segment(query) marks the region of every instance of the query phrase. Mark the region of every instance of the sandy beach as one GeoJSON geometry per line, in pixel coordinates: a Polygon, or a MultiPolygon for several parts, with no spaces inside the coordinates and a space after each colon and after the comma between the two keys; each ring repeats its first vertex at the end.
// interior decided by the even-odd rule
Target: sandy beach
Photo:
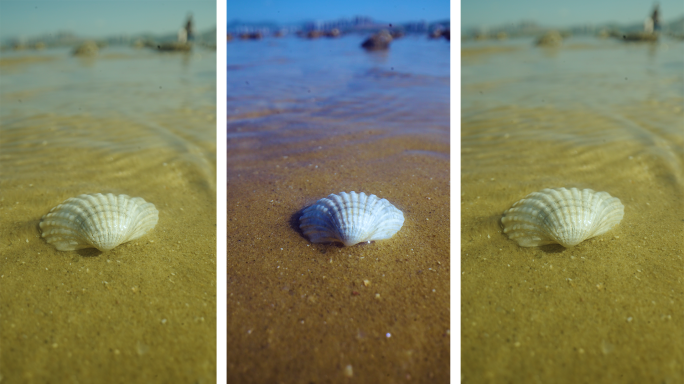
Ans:
{"type": "Polygon", "coordinates": [[[146,104],[139,99],[148,87],[144,84],[116,86],[112,72],[98,77],[98,68],[145,67],[158,57],[138,57],[134,51],[116,59],[98,58],[85,66],[63,54],[44,52],[51,60],[27,58],[27,67],[14,66],[12,79],[3,75],[0,157],[0,255],[0,290],[3,294],[0,318],[2,382],[166,382],[187,381],[209,383],[216,381],[216,329],[215,108],[213,104],[188,108],[146,104]],[[60,252],[43,240],[38,225],[41,217],[68,198],[87,193],[111,193],[141,197],[159,209],[159,222],[153,230],[141,238],[103,253],[95,249],[60,252]],[[57,67],[81,74],[85,82],[56,80],[49,75],[57,67]],[[40,89],[20,80],[23,75],[41,73],[46,80],[40,89]],[[129,95],[114,102],[104,100],[100,90],[89,86],[91,80],[110,90],[110,95],[129,95]],[[62,103],[68,108],[51,108],[62,103]],[[79,105],[89,106],[79,112],[79,105]]]}
{"type": "MultiPolygon", "coordinates": [[[[243,47],[249,55],[281,53],[290,45],[294,57],[307,51],[306,61],[264,61],[247,73],[229,73],[229,78],[240,79],[243,87],[236,83],[228,103],[228,239],[228,382],[248,383],[353,382],[360,383],[445,382],[449,380],[450,331],[449,326],[450,267],[449,248],[449,143],[448,64],[443,78],[416,74],[402,55],[407,55],[399,41],[385,57],[385,63],[359,49],[358,37],[351,36],[333,41],[279,40],[267,46],[246,43],[228,47],[241,55],[243,47]],[[406,220],[401,230],[389,240],[344,247],[339,244],[311,244],[299,229],[300,211],[331,193],[361,191],[386,199],[403,212],[406,220]],[[343,61],[332,69],[316,72],[313,78],[280,77],[269,84],[270,74],[279,67],[283,73],[296,73],[299,66],[316,66],[327,60],[330,50],[343,61]],[[261,83],[276,91],[263,93],[260,102],[245,103],[241,93],[258,95],[261,83]],[[337,71],[347,60],[355,63],[337,71]]],[[[406,41],[448,62],[448,51],[437,44],[415,38],[406,41]]]]}
{"type": "MultiPolygon", "coordinates": [[[[463,65],[493,65],[495,61],[508,63],[514,78],[472,82],[463,89],[464,110],[462,124],[461,234],[462,300],[462,383],[554,383],[682,382],[684,369],[684,328],[682,287],[684,232],[684,134],[681,96],[676,90],[681,80],[655,65],[666,61],[662,45],[651,63],[659,81],[640,82],[640,70],[632,74],[642,88],[621,82],[573,103],[565,103],[566,97],[581,92],[580,86],[564,88],[565,78],[556,72],[557,83],[542,85],[536,82],[547,76],[527,77],[517,65],[521,58],[553,68],[559,62],[575,62],[576,55],[586,54],[582,49],[561,50],[554,56],[538,56],[531,47],[497,53],[463,65]],[[504,235],[500,220],[504,211],[531,192],[560,187],[605,191],[621,200],[625,213],[622,222],[613,230],[567,250],[558,244],[524,249],[504,235]],[[518,84],[520,98],[505,99],[513,85],[518,84]],[[524,99],[536,87],[544,89],[537,100],[524,99]],[[613,91],[627,96],[605,101],[613,91]],[[479,90],[495,95],[487,99],[479,90]]],[[[620,56],[642,48],[609,45],[601,50],[591,48],[595,55],[620,56]]],[[[576,69],[576,83],[583,84],[595,69],[576,69]]]]}
{"type": "Polygon", "coordinates": [[[344,378],[346,366],[351,365],[358,382],[379,382],[388,376],[395,382],[411,377],[443,381],[449,378],[449,222],[448,145],[430,146],[408,140],[373,140],[362,146],[354,145],[353,154],[343,144],[349,138],[339,137],[316,143],[326,147],[317,153],[296,155],[283,159],[252,164],[229,177],[228,236],[228,290],[229,378],[242,382],[261,382],[338,381],[344,378]],[[375,194],[388,200],[403,211],[406,219],[403,228],[390,240],[348,247],[331,244],[311,244],[298,229],[300,210],[331,193],[351,190],[375,194]],[[426,151],[434,155],[414,154],[410,151],[426,151]],[[353,157],[355,161],[345,161],[340,157],[353,157]]]}

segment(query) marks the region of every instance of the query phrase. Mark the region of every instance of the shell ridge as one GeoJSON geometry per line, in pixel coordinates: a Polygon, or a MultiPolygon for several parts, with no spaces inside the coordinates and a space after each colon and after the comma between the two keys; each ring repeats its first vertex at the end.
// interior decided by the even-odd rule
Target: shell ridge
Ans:
{"type": "Polygon", "coordinates": [[[583,198],[587,205],[587,215],[583,222],[588,228],[585,238],[581,240],[590,238],[595,236],[600,224],[602,216],[602,205],[606,195],[603,192],[597,193],[589,189],[585,189],[583,198]]]}
{"type": "Polygon", "coordinates": [[[83,241],[95,245],[98,239],[94,237],[96,233],[100,233],[104,230],[101,226],[100,222],[93,219],[97,214],[95,207],[97,203],[97,198],[92,195],[83,194],[75,198],[71,201],[71,206],[77,206],[84,212],[76,216],[80,218],[78,231],[83,241]],[[89,227],[93,228],[95,231],[89,231],[89,227]]]}
{"type": "Polygon", "coordinates": [[[571,242],[576,235],[575,227],[572,218],[576,215],[576,210],[574,206],[575,196],[578,190],[550,189],[545,189],[535,195],[535,198],[544,204],[539,204],[539,211],[538,215],[542,218],[543,224],[542,228],[546,233],[546,237],[559,243],[564,244],[571,242]]]}
{"type": "Polygon", "coordinates": [[[326,242],[322,239],[338,236],[338,225],[335,220],[333,212],[337,212],[333,201],[327,198],[323,198],[313,205],[305,209],[300,219],[300,228],[305,233],[311,233],[311,237],[315,239],[313,242],[326,242]]]}
{"type": "Polygon", "coordinates": [[[373,213],[377,205],[377,197],[374,195],[367,195],[362,191],[359,195],[359,204],[360,208],[355,223],[355,237],[352,241],[361,242],[368,241],[370,234],[368,229],[373,227],[375,220],[373,213]]]}
{"type": "Polygon", "coordinates": [[[365,229],[362,238],[358,239],[361,241],[370,241],[374,240],[374,234],[378,231],[378,227],[384,218],[384,205],[380,199],[375,195],[371,194],[368,198],[363,221],[360,226],[365,229]],[[373,214],[379,210],[380,214],[373,214]]]}
{"type": "Polygon", "coordinates": [[[386,239],[391,237],[403,226],[404,220],[403,214],[397,210],[397,212],[390,212],[385,216],[385,220],[382,225],[378,225],[373,233],[369,236],[369,240],[381,240],[386,239]]]}
{"type": "Polygon", "coordinates": [[[367,197],[367,202],[365,214],[363,222],[361,226],[366,229],[363,238],[360,240],[365,242],[374,240],[373,238],[378,226],[382,223],[383,218],[382,213],[378,215],[373,213],[379,211],[381,212],[384,207],[383,201],[373,194],[372,194],[367,197]]]}
{"type": "Polygon", "coordinates": [[[346,194],[338,196],[338,195],[331,194],[328,198],[330,200],[331,216],[332,221],[333,225],[333,231],[341,235],[341,232],[345,225],[343,218],[343,214],[346,210],[346,199],[348,198],[346,194]]]}
{"type": "Polygon", "coordinates": [[[371,229],[367,231],[363,241],[374,241],[384,239],[377,233],[382,233],[385,229],[385,227],[392,224],[387,221],[392,219],[388,214],[388,206],[384,203],[388,201],[384,199],[378,199],[376,195],[371,195],[373,198],[372,206],[369,212],[368,219],[365,227],[371,229]],[[380,214],[373,215],[371,214],[377,210],[380,214]]]}
{"type": "MultiPolygon", "coordinates": [[[[552,234],[551,236],[554,220],[554,215],[557,210],[555,200],[545,194],[541,192],[535,192],[519,202],[518,212],[523,212],[525,216],[519,217],[519,221],[524,221],[531,224],[534,231],[535,238],[539,237],[539,241],[546,241],[557,240],[552,234]],[[541,216],[541,221],[536,218],[541,216]],[[544,233],[544,236],[539,235],[544,233]]],[[[526,227],[524,232],[530,233],[532,228],[526,227]]],[[[525,236],[524,233],[520,235],[525,236]]]]}
{"type": "Polygon", "coordinates": [[[146,208],[147,204],[142,201],[136,200],[139,198],[133,198],[127,206],[128,215],[122,215],[120,225],[127,230],[126,242],[137,239],[146,233],[148,229],[147,227],[150,221],[150,216],[146,215],[146,208]],[[130,218],[130,220],[126,220],[126,216],[130,218]]]}
{"type": "Polygon", "coordinates": [[[346,213],[346,202],[349,198],[346,193],[343,195],[339,196],[332,194],[328,197],[330,202],[330,206],[332,210],[331,217],[333,221],[333,232],[338,236],[344,236],[344,228],[346,228],[346,224],[344,220],[344,216],[346,213]]]}
{"type": "Polygon", "coordinates": [[[624,206],[620,202],[618,198],[614,197],[607,201],[606,201],[602,210],[602,218],[597,224],[596,233],[595,235],[597,236],[609,231],[619,224],[624,216],[624,206]]]}
{"type": "Polygon", "coordinates": [[[551,229],[550,234],[552,238],[562,244],[566,243],[576,236],[575,230],[572,219],[574,216],[574,212],[572,205],[576,198],[577,190],[575,188],[568,190],[560,190],[554,189],[549,191],[553,198],[553,205],[554,209],[553,214],[553,218],[556,222],[550,222],[547,229],[551,229]],[[558,226],[559,224],[561,228],[554,228],[558,226]]]}
{"type": "Polygon", "coordinates": [[[344,239],[349,242],[352,241],[357,240],[360,234],[360,229],[357,224],[360,219],[365,208],[362,200],[362,196],[353,191],[348,194],[342,192],[339,194],[344,194],[347,198],[345,201],[345,216],[341,216],[340,219],[344,221],[345,225],[342,232],[344,239]]]}
{"type": "Polygon", "coordinates": [[[93,195],[97,201],[97,205],[93,203],[93,207],[98,210],[97,214],[92,217],[93,221],[98,223],[99,231],[92,234],[93,238],[92,239],[94,245],[99,249],[111,249],[113,244],[117,243],[117,237],[123,239],[125,235],[115,231],[120,229],[114,221],[114,211],[121,208],[119,205],[118,200],[119,199],[110,193],[105,195],[101,194],[93,195]]]}
{"type": "Polygon", "coordinates": [[[574,245],[582,240],[591,229],[587,228],[582,217],[585,216],[585,209],[583,206],[583,201],[584,191],[579,191],[576,187],[569,190],[558,190],[559,199],[558,204],[563,207],[561,216],[563,223],[562,231],[557,238],[561,244],[565,244],[574,245]]]}
{"type": "Polygon", "coordinates": [[[118,212],[125,209],[129,201],[128,196],[121,195],[120,198],[110,193],[105,195],[99,194],[95,196],[99,203],[97,214],[91,219],[98,222],[101,230],[92,236],[96,237],[92,241],[97,241],[96,245],[98,249],[110,249],[119,244],[125,241],[127,233],[123,231],[118,220],[118,212]]]}

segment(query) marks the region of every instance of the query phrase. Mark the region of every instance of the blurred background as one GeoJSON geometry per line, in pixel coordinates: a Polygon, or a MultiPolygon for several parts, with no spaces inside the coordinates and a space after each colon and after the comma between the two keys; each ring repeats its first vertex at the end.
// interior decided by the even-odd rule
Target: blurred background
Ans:
{"type": "Polygon", "coordinates": [[[4,115],[15,112],[24,114],[36,112],[25,109],[38,107],[43,110],[63,111],[76,107],[86,107],[90,113],[111,113],[110,100],[99,93],[106,85],[109,95],[118,95],[117,100],[128,100],[119,104],[115,111],[133,117],[139,110],[160,112],[171,106],[177,108],[184,105],[196,107],[213,106],[214,101],[198,88],[188,93],[192,86],[181,81],[208,80],[206,76],[211,73],[211,61],[201,58],[214,56],[216,27],[214,2],[143,2],[99,3],[77,2],[13,2],[0,3],[0,48],[1,57],[0,68],[6,75],[2,79],[4,101],[0,113],[4,115]],[[39,86],[42,92],[32,92],[38,99],[31,103],[24,99],[21,104],[10,96],[39,86]],[[99,88],[88,87],[94,80],[100,84],[99,88]],[[159,55],[174,52],[188,54],[182,55],[159,55]],[[160,88],[164,95],[163,99],[158,97],[160,88]],[[67,103],[67,100],[79,100],[79,103],[67,103]]]}
{"type": "Polygon", "coordinates": [[[48,1],[8,1],[1,5],[2,12],[0,16],[3,49],[13,49],[62,46],[85,40],[93,40],[110,45],[132,45],[138,40],[171,41],[177,40],[177,32],[183,25],[187,16],[191,13],[195,24],[197,33],[196,40],[208,44],[215,44],[215,31],[216,23],[214,2],[206,1],[174,1],[156,2],[152,1],[132,2],[96,2],[68,1],[59,3],[48,1]]]}
{"type": "Polygon", "coordinates": [[[608,1],[596,2],[584,0],[573,2],[526,0],[513,3],[502,1],[466,1],[462,1],[462,20],[461,29],[465,39],[490,37],[494,38],[501,37],[500,32],[509,37],[529,35],[542,30],[551,28],[575,35],[593,35],[615,31],[625,32],[634,31],[643,31],[646,19],[653,17],[653,12],[658,6],[661,29],[663,33],[681,36],[684,31],[684,7],[680,1],[674,0],[650,1],[608,1]]]}

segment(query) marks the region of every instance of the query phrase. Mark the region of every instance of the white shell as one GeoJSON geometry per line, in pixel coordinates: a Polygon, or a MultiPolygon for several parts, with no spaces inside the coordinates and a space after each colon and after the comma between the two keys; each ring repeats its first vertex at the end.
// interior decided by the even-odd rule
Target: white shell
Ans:
{"type": "Polygon", "coordinates": [[[158,211],[152,203],[148,203],[140,197],[132,198],[126,195],[116,196],[112,194],[103,195],[104,194],[84,194],[77,197],[70,198],[54,208],[41,219],[40,225],[42,236],[49,243],[54,245],[59,251],[68,251],[86,248],[96,248],[102,251],[110,250],[123,243],[139,238],[154,227],[158,220],[158,211]]]}
{"type": "Polygon", "coordinates": [[[305,235],[314,243],[332,242],[336,241],[341,242],[346,246],[350,246],[362,242],[388,239],[401,229],[404,222],[404,214],[385,199],[380,199],[374,195],[369,196],[362,192],[358,194],[352,191],[351,193],[342,192],[338,195],[333,194],[319,200],[313,205],[305,209],[300,219],[300,227],[305,235]]]}
{"type": "Polygon", "coordinates": [[[545,189],[540,192],[536,192],[517,202],[505,212],[501,220],[504,227],[504,231],[510,239],[517,241],[520,246],[529,247],[557,243],[565,247],[572,247],[589,238],[603,234],[619,224],[624,214],[624,207],[618,198],[612,197],[607,192],[596,192],[590,189],[585,189],[581,191],[576,188],[558,188],[556,189],[545,189]]]}

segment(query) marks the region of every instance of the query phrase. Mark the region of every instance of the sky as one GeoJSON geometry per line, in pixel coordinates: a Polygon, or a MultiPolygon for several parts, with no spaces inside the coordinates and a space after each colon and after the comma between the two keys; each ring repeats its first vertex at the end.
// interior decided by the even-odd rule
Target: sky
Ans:
{"type": "MultiPolygon", "coordinates": [[[[0,37],[31,37],[63,31],[70,31],[81,37],[97,38],[125,34],[132,35],[147,32],[154,34],[174,33],[183,25],[188,11],[193,13],[196,31],[201,32],[216,26],[216,3],[212,0],[124,0],[107,1],[99,0],[67,1],[45,0],[41,1],[21,0],[0,0],[0,37]]],[[[524,20],[535,21],[543,26],[560,27],[593,23],[617,22],[621,24],[640,23],[651,13],[654,4],[653,0],[514,0],[456,0],[451,5],[461,10],[461,18],[464,27],[492,27],[524,20]]],[[[357,16],[368,16],[378,21],[397,23],[412,21],[442,21],[450,16],[450,0],[217,0],[226,2],[227,22],[237,19],[244,21],[273,21],[287,24],[310,20],[328,21],[357,16]]],[[[684,16],[684,0],[659,0],[662,19],[666,21],[684,16]]]]}
{"type": "MultiPolygon", "coordinates": [[[[534,21],[543,26],[557,27],[614,22],[621,24],[641,23],[651,14],[655,1],[649,0],[576,0],[572,1],[546,0],[463,0],[461,8],[462,27],[466,28],[473,27],[493,27],[508,23],[524,20],[534,21]]],[[[661,21],[669,21],[684,16],[684,0],[659,0],[661,21]]]]}
{"type": "Polygon", "coordinates": [[[70,31],[81,37],[99,38],[127,34],[132,35],[147,32],[159,35],[177,32],[184,24],[188,12],[192,12],[196,32],[203,32],[216,26],[216,1],[196,0],[167,0],[161,1],[145,0],[131,1],[127,0],[105,1],[101,0],[69,1],[62,0],[58,1],[0,0],[0,37],[31,37],[63,31],[70,31]]]}
{"type": "Polygon", "coordinates": [[[236,19],[249,22],[272,21],[285,24],[296,23],[309,20],[327,21],[358,16],[367,16],[377,21],[396,23],[425,20],[429,22],[450,19],[450,0],[300,0],[228,0],[227,5],[227,23],[236,19]]]}
{"type": "MultiPolygon", "coordinates": [[[[462,24],[466,27],[493,26],[527,20],[536,22],[544,26],[556,27],[613,22],[621,24],[641,23],[652,12],[654,0],[465,0],[456,0],[451,3],[452,7],[460,8],[462,24]]],[[[227,23],[236,19],[249,22],[272,21],[283,23],[294,23],[307,20],[316,20],[325,21],[352,17],[358,15],[369,16],[378,21],[399,23],[409,21],[438,21],[449,18],[450,0],[268,0],[227,0],[227,23]]],[[[684,16],[684,0],[659,0],[662,19],[666,21],[684,16]]]]}

